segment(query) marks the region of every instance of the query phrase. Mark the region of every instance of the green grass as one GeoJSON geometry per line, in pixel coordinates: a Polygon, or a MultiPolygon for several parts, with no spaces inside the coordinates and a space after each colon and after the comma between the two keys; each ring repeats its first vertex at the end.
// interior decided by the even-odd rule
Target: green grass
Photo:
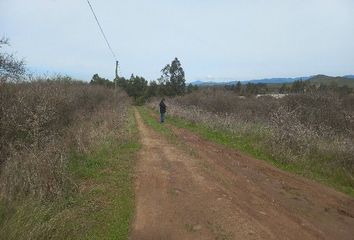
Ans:
{"type": "Polygon", "coordinates": [[[64,197],[51,201],[44,201],[40,202],[29,198],[16,202],[0,204],[0,239],[98,239],[127,239],[134,213],[134,199],[133,178],[136,153],[140,147],[135,120],[131,109],[130,113],[129,126],[127,126],[128,137],[123,141],[109,140],[99,145],[89,154],[80,154],[72,152],[68,168],[71,173],[74,183],[77,187],[76,191],[72,191],[64,197]]]}
{"type": "MultiPolygon", "coordinates": [[[[144,122],[150,127],[157,132],[163,135],[169,143],[173,144],[184,151],[192,156],[197,156],[197,152],[192,148],[188,146],[181,141],[179,141],[176,135],[170,128],[167,123],[162,124],[160,123],[157,115],[150,110],[144,107],[139,107],[137,108],[144,122]]],[[[168,118],[169,119],[170,118],[166,116],[166,118],[168,118]]]]}
{"type": "Polygon", "coordinates": [[[168,141],[176,143],[177,139],[176,136],[170,128],[167,127],[165,123],[163,124],[160,123],[157,115],[152,113],[150,110],[144,107],[137,107],[138,110],[144,122],[153,129],[157,132],[160,133],[165,136],[168,140],[168,141]]]}
{"type": "MultiPolygon", "coordinates": [[[[239,134],[239,135],[220,129],[216,130],[212,129],[205,125],[191,122],[175,116],[166,116],[166,123],[174,125],[175,127],[187,129],[197,134],[205,139],[240,151],[255,158],[267,161],[274,166],[281,169],[312,179],[332,187],[353,197],[354,197],[354,181],[352,176],[346,171],[342,169],[334,169],[324,162],[327,161],[331,161],[331,156],[324,156],[319,153],[315,153],[310,159],[303,159],[303,161],[295,162],[285,162],[273,156],[262,142],[267,136],[267,132],[257,131],[253,131],[248,134],[239,134]]],[[[153,110],[145,108],[141,110],[146,115],[151,114],[154,116],[157,114],[153,110]]],[[[172,130],[166,129],[162,131],[167,132],[172,130]]],[[[164,128],[168,128],[167,124],[164,128]]]]}

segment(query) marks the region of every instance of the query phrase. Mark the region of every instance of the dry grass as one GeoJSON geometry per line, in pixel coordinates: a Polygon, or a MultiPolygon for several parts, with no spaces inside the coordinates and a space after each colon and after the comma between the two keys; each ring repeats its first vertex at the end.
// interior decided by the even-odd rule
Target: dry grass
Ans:
{"type": "Polygon", "coordinates": [[[26,196],[30,196],[41,199],[48,199],[63,195],[75,187],[71,180],[67,170],[67,162],[68,156],[71,151],[86,153],[92,150],[95,146],[110,137],[120,138],[120,129],[126,120],[127,108],[129,101],[125,93],[121,92],[115,93],[113,90],[98,86],[93,86],[80,82],[57,79],[52,79],[49,81],[45,80],[11,83],[2,82],[0,88],[0,115],[1,119],[0,128],[1,132],[0,137],[0,198],[8,200],[12,200],[26,196]]]}

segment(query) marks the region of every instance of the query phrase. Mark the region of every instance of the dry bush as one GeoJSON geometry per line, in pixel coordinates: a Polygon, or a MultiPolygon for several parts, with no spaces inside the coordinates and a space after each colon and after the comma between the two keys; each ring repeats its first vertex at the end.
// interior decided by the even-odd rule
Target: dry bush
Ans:
{"type": "Polygon", "coordinates": [[[322,135],[344,134],[346,135],[351,134],[354,130],[354,126],[352,120],[354,109],[354,105],[351,106],[346,103],[347,99],[342,99],[338,94],[332,93],[313,93],[307,94],[290,95],[281,100],[281,105],[289,111],[296,114],[296,118],[308,128],[313,129],[317,134],[322,135]]]}
{"type": "Polygon", "coordinates": [[[0,105],[1,129],[0,140],[1,145],[0,152],[0,193],[2,198],[11,199],[24,195],[30,195],[41,198],[50,198],[64,193],[71,184],[66,169],[69,150],[85,152],[109,137],[119,137],[119,131],[124,123],[129,102],[127,96],[122,92],[115,93],[114,90],[98,86],[91,86],[81,82],[53,79],[49,81],[40,81],[9,83],[2,83],[0,88],[1,101],[0,105]]]}
{"type": "MultiPolygon", "coordinates": [[[[235,133],[245,133],[251,131],[254,124],[246,123],[241,120],[237,115],[230,113],[217,113],[209,112],[205,110],[201,109],[196,106],[189,106],[187,109],[186,106],[180,105],[172,100],[168,100],[168,114],[181,117],[181,118],[185,119],[194,123],[200,123],[205,125],[209,127],[214,130],[220,129],[225,130],[231,131],[235,133]]],[[[151,102],[150,105],[152,107],[159,108],[157,102],[151,102]]]]}
{"type": "Polygon", "coordinates": [[[322,94],[314,93],[310,94],[291,95],[281,100],[281,107],[272,112],[270,126],[272,130],[271,136],[267,141],[272,154],[285,161],[297,161],[304,160],[311,161],[315,164],[321,163],[325,168],[338,167],[346,169],[350,172],[354,172],[354,128],[353,121],[354,111],[353,106],[346,105],[345,100],[332,93],[322,94]]]}
{"type": "Polygon", "coordinates": [[[212,88],[194,92],[191,94],[182,97],[178,97],[173,100],[180,105],[185,106],[197,106],[197,107],[207,111],[219,114],[231,113],[237,116],[238,118],[248,122],[266,121],[269,119],[271,111],[279,106],[279,101],[271,97],[265,97],[261,99],[253,97],[243,98],[232,92],[221,89],[212,88]]]}
{"type": "Polygon", "coordinates": [[[299,119],[298,114],[294,111],[290,111],[283,107],[279,107],[276,111],[272,112],[270,128],[271,127],[270,135],[266,140],[267,146],[271,154],[284,162],[291,162],[298,161],[303,158],[303,156],[308,154],[313,151],[314,143],[318,142],[319,138],[318,134],[305,126],[299,119]]]}

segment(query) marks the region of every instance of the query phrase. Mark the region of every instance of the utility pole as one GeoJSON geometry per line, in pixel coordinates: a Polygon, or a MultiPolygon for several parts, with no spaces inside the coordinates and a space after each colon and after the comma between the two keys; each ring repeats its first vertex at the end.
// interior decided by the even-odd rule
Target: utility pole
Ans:
{"type": "Polygon", "coordinates": [[[120,62],[116,61],[115,76],[115,89],[117,89],[118,74],[118,67],[119,63],[120,62]]]}

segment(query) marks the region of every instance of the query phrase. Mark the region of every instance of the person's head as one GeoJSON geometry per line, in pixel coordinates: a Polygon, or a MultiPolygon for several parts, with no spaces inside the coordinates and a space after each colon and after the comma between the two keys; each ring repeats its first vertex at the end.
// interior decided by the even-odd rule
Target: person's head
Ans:
{"type": "Polygon", "coordinates": [[[162,98],[161,102],[162,100],[162,102],[165,101],[165,98],[162,98]]]}

